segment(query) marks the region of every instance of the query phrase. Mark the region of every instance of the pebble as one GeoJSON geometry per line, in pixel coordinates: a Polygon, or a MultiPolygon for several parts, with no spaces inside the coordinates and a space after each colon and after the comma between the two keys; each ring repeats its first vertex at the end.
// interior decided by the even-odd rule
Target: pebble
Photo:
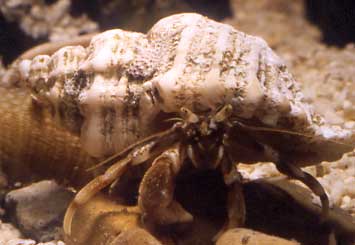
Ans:
{"type": "Polygon", "coordinates": [[[28,237],[40,242],[46,242],[54,240],[58,240],[62,238],[62,222],[64,214],[69,203],[73,197],[73,193],[60,186],[56,182],[49,180],[45,180],[32,184],[29,186],[14,190],[8,193],[5,198],[5,204],[6,212],[9,212],[14,222],[22,233],[28,237]]]}

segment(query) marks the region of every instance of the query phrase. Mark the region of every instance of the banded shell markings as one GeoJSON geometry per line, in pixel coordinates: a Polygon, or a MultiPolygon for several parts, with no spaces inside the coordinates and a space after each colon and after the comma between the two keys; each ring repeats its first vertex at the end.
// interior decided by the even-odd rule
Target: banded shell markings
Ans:
{"type": "Polygon", "coordinates": [[[240,32],[228,25],[219,23],[197,14],[178,14],[160,20],[146,35],[117,29],[104,32],[93,38],[89,47],[85,49],[79,46],[63,48],[53,55],[36,57],[31,61],[25,60],[20,67],[24,78],[38,100],[49,102],[55,115],[64,126],[80,133],[83,146],[91,155],[98,157],[110,155],[121,150],[126,146],[159,130],[163,122],[157,118],[158,113],[179,114],[182,106],[199,115],[206,115],[215,112],[225,105],[230,104],[233,108],[233,117],[247,125],[275,130],[269,134],[264,131],[255,129],[255,137],[268,142],[276,149],[293,155],[295,162],[310,164],[324,160],[335,160],[351,149],[355,139],[354,132],[325,124],[322,120],[303,99],[299,86],[287,69],[284,63],[268,46],[264,40],[240,32]],[[54,65],[56,59],[62,59],[60,67],[54,65]]]}

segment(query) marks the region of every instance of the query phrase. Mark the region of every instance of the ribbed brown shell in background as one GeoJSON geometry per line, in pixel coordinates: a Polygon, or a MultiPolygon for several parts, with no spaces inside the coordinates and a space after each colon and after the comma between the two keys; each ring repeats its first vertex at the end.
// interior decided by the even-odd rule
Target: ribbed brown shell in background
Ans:
{"type": "Polygon", "coordinates": [[[26,182],[35,179],[37,175],[40,178],[54,178],[62,182],[68,180],[72,185],[85,183],[91,173],[84,171],[93,161],[81,148],[78,137],[72,135],[54,123],[48,112],[42,110],[40,106],[34,104],[28,91],[20,88],[0,88],[0,130],[1,134],[0,141],[0,160],[10,181],[22,181],[26,182]]]}

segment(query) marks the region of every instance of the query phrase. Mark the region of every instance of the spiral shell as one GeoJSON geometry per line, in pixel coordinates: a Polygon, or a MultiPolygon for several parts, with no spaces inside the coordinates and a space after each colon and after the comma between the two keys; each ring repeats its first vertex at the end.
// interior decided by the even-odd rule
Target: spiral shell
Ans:
{"type": "Polygon", "coordinates": [[[232,105],[234,116],[251,125],[280,129],[296,132],[293,136],[280,134],[272,135],[270,143],[280,150],[287,152],[294,152],[296,160],[314,162],[339,158],[345,152],[351,150],[352,146],[346,145],[354,142],[354,132],[324,124],[322,118],[315,114],[310,106],[304,102],[299,86],[287,69],[286,65],[268,46],[264,40],[238,31],[231,26],[219,23],[197,14],[178,14],[163,19],[156,23],[146,35],[117,29],[104,32],[94,37],[88,47],[70,46],[62,48],[51,56],[41,55],[31,60],[23,60],[19,67],[23,78],[31,89],[34,98],[50,106],[54,116],[65,127],[80,134],[83,147],[93,156],[100,157],[109,155],[161,129],[163,122],[159,120],[159,114],[174,115],[179,114],[181,108],[185,107],[197,114],[203,115],[216,110],[227,104],[232,105]],[[304,157],[297,156],[298,152],[305,152],[304,157]],[[331,144],[336,140],[343,144],[331,144]],[[291,144],[284,145],[291,140],[295,141],[291,144]]]}

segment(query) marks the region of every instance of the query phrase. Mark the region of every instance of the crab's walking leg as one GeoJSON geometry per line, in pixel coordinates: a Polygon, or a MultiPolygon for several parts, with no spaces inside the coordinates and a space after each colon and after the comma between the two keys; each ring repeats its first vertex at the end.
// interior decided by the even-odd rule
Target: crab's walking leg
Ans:
{"type": "Polygon", "coordinates": [[[127,157],[110,167],[104,174],[97,177],[88,183],[85,187],[80,190],[73,200],[69,206],[67,210],[64,218],[63,227],[65,234],[70,235],[71,233],[71,224],[77,207],[82,205],[86,203],[91,197],[114,181],[116,179],[123,174],[123,173],[127,168],[132,159],[131,157],[127,157]]]}
{"type": "Polygon", "coordinates": [[[261,143],[263,150],[263,154],[264,158],[263,161],[270,161],[274,162],[278,170],[282,173],[292,178],[299,180],[311,189],[315,195],[319,196],[322,204],[322,219],[324,220],[327,218],[329,210],[329,200],[327,195],[322,185],[318,182],[316,178],[304,171],[296,165],[288,162],[286,157],[281,155],[279,152],[269,145],[261,143]]]}
{"type": "Polygon", "coordinates": [[[242,185],[242,178],[235,165],[233,165],[231,170],[228,175],[229,179],[233,175],[233,182],[228,183],[225,176],[225,181],[228,186],[227,208],[228,218],[227,229],[241,227],[245,224],[246,211],[244,195],[242,185]]]}
{"type": "Polygon", "coordinates": [[[178,202],[174,200],[175,177],[179,172],[184,161],[184,151],[179,144],[167,150],[155,159],[153,163],[144,176],[139,189],[139,195],[138,204],[142,211],[144,216],[145,216],[157,224],[169,224],[187,222],[192,221],[193,218],[191,214],[186,211],[178,202]]]}
{"type": "Polygon", "coordinates": [[[179,135],[178,131],[181,129],[181,124],[176,123],[172,128],[152,136],[148,137],[123,151],[123,152],[109,158],[106,162],[110,162],[114,163],[111,167],[106,170],[105,173],[95,178],[80,190],[71,203],[68,208],[64,218],[63,227],[65,234],[70,235],[71,231],[71,224],[77,207],[84,204],[93,196],[98,192],[107,186],[108,186],[120,177],[130,165],[135,165],[140,164],[161,153],[175,143],[179,135]]]}
{"type": "Polygon", "coordinates": [[[240,227],[243,227],[245,223],[246,213],[245,201],[244,196],[242,185],[242,175],[238,172],[236,163],[234,164],[228,160],[224,159],[222,166],[222,172],[224,177],[224,181],[228,188],[227,205],[227,210],[228,220],[220,231],[215,235],[214,240],[217,240],[223,233],[229,229],[240,227]]]}
{"type": "Polygon", "coordinates": [[[120,177],[130,165],[139,164],[145,161],[150,158],[151,154],[151,149],[154,145],[155,142],[151,142],[141,147],[136,150],[131,152],[127,157],[119,161],[106,170],[104,174],[98,176],[91,181],[78,192],[74,199],[69,206],[65,215],[63,224],[64,232],[69,236],[71,232],[71,225],[73,217],[77,208],[78,207],[84,204],[97,193],[104,188],[112,183],[120,177]]]}
{"type": "Polygon", "coordinates": [[[329,210],[329,200],[325,191],[321,184],[318,182],[316,178],[306,172],[303,171],[298,167],[296,165],[290,164],[284,161],[277,161],[276,164],[278,170],[286,175],[291,177],[300,181],[310,188],[320,199],[322,204],[322,218],[323,220],[327,218],[329,210]]]}
{"type": "Polygon", "coordinates": [[[234,151],[230,144],[229,135],[225,133],[223,140],[224,147],[226,147],[226,153],[223,158],[221,166],[221,170],[223,175],[225,184],[228,186],[227,209],[228,216],[228,220],[225,226],[225,229],[228,229],[245,226],[244,225],[246,217],[246,211],[244,195],[243,190],[242,176],[239,172],[237,168],[237,163],[235,163],[231,154],[234,151]]]}

